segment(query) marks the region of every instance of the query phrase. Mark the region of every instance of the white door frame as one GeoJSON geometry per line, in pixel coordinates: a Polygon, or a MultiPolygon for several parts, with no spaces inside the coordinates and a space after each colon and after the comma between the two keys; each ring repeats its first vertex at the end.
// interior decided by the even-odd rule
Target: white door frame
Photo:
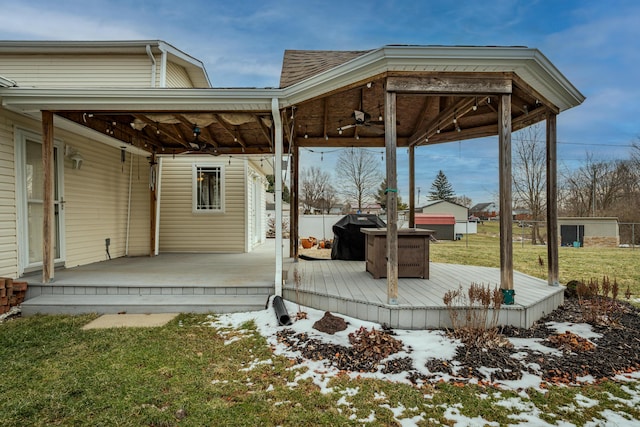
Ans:
{"type": "MultiPolygon", "coordinates": [[[[26,272],[36,271],[42,269],[42,261],[29,263],[28,204],[26,188],[26,145],[27,141],[42,145],[42,134],[22,128],[15,128],[15,162],[16,184],[16,201],[18,241],[18,276],[22,276],[26,272]]],[[[65,256],[65,232],[64,209],[64,187],[63,183],[64,172],[64,163],[63,142],[57,139],[53,141],[56,159],[55,166],[56,172],[55,183],[57,187],[57,197],[54,201],[57,211],[56,236],[59,256],[53,261],[57,264],[64,264],[65,256]]]]}

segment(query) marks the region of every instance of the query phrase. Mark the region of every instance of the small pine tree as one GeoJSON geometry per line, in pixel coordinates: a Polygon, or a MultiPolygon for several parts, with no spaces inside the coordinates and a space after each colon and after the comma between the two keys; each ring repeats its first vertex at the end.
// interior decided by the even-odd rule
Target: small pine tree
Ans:
{"type": "MultiPolygon", "coordinates": [[[[381,208],[386,210],[387,194],[385,192],[388,186],[386,177],[384,178],[377,192],[376,197],[376,201],[381,207],[381,208]]],[[[397,209],[400,210],[408,209],[408,206],[402,202],[401,196],[398,193],[397,198],[397,209]]]]}
{"type": "Polygon", "coordinates": [[[443,171],[440,169],[434,181],[431,186],[431,190],[429,192],[429,200],[443,200],[451,202],[455,202],[455,194],[452,187],[443,171]]]}

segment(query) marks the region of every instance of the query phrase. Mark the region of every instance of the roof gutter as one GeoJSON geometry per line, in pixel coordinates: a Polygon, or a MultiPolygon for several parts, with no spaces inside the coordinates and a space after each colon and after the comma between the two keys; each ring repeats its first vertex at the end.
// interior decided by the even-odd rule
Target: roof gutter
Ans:
{"type": "Polygon", "coordinates": [[[0,76],[0,87],[18,87],[17,82],[14,81],[0,76]]]}
{"type": "MultiPolygon", "coordinates": [[[[151,46],[148,44],[146,46],[146,52],[150,59],[152,64],[151,67],[151,87],[156,87],[156,61],[154,56],[151,50],[151,46]]],[[[163,55],[164,57],[164,52],[163,55]]]]}

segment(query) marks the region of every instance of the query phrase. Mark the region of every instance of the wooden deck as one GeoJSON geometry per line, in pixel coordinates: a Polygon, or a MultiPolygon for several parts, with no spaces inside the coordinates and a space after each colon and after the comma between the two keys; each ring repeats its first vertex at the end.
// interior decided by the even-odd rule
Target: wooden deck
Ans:
{"type": "MultiPolygon", "coordinates": [[[[165,254],[155,257],[120,258],[79,267],[59,270],[53,283],[40,284],[41,275],[35,274],[23,277],[29,282],[27,300],[22,304],[23,314],[48,313],[115,313],[125,311],[129,313],[188,312],[226,312],[264,309],[267,298],[275,292],[275,249],[273,240],[268,240],[266,244],[247,254],[165,254]]],[[[395,328],[420,329],[451,327],[448,311],[442,301],[446,290],[469,286],[472,282],[497,285],[500,279],[499,269],[483,267],[430,263],[430,279],[399,279],[398,305],[387,305],[387,279],[374,279],[365,269],[365,262],[333,260],[293,262],[292,258],[285,257],[283,298],[309,307],[385,324],[395,328]],[[297,293],[293,278],[295,269],[302,273],[302,283],[297,293]]],[[[562,304],[564,287],[549,287],[545,281],[515,272],[515,304],[501,308],[499,322],[503,324],[526,327],[562,304]]]]}
{"type": "MultiPolygon", "coordinates": [[[[283,289],[283,297],[309,307],[385,324],[393,328],[414,329],[425,329],[451,327],[449,312],[442,300],[446,292],[461,286],[465,289],[472,283],[496,286],[500,280],[500,270],[496,268],[434,263],[430,263],[430,279],[399,278],[398,305],[387,304],[387,279],[375,279],[365,270],[365,261],[343,261],[339,260],[307,261],[302,260],[290,266],[287,281],[283,289]],[[303,278],[297,290],[294,280],[295,269],[303,278]]],[[[499,315],[499,324],[526,328],[531,326],[538,319],[560,306],[564,300],[564,287],[547,286],[546,281],[514,271],[515,304],[501,307],[499,315]]]]}

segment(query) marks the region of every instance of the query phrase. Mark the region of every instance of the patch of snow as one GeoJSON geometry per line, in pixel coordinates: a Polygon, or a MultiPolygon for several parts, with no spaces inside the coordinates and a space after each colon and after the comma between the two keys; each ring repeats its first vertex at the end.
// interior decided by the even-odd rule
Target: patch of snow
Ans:
{"type": "Polygon", "coordinates": [[[375,414],[374,410],[373,412],[372,410],[367,418],[361,418],[356,421],[360,422],[365,423],[370,423],[376,421],[375,414]]]}
{"type": "Polygon", "coordinates": [[[383,392],[377,393],[379,392],[375,392],[374,395],[374,400],[387,400],[387,397],[385,393],[383,392]]]}
{"type": "Polygon", "coordinates": [[[4,321],[7,318],[21,313],[21,308],[18,306],[12,306],[6,313],[0,314],[0,323],[4,321]]]}
{"type": "Polygon", "coordinates": [[[589,398],[579,393],[575,395],[575,400],[577,405],[583,408],[590,408],[595,406],[599,404],[599,401],[589,398]]]}
{"type": "Polygon", "coordinates": [[[589,421],[584,424],[585,427],[591,427],[614,426],[630,426],[635,425],[636,420],[629,419],[627,414],[620,413],[607,409],[599,414],[603,417],[600,419],[593,419],[589,421]]]}
{"type": "Polygon", "coordinates": [[[250,371],[261,365],[270,365],[274,364],[272,359],[268,359],[264,360],[254,359],[247,368],[243,368],[238,371],[250,371]]]}
{"type": "Polygon", "coordinates": [[[579,336],[585,339],[601,338],[602,335],[593,331],[591,325],[586,323],[553,322],[547,322],[546,325],[551,329],[555,330],[558,334],[562,334],[566,332],[570,332],[579,336]]]}
{"type": "Polygon", "coordinates": [[[448,407],[443,415],[446,418],[454,422],[454,426],[458,427],[467,426],[494,426],[499,427],[499,423],[495,422],[490,422],[486,420],[479,416],[477,417],[471,418],[463,415],[457,407],[454,405],[448,407]]]}
{"type": "MultiPolygon", "coordinates": [[[[527,349],[532,351],[539,352],[545,354],[549,354],[553,355],[562,356],[562,352],[557,349],[546,346],[542,343],[543,339],[533,338],[507,338],[513,344],[514,348],[519,349],[527,349]]],[[[515,358],[515,354],[511,356],[515,358]]],[[[527,355],[526,351],[524,354],[527,355]]],[[[518,355],[521,353],[516,353],[518,355]]]]}

